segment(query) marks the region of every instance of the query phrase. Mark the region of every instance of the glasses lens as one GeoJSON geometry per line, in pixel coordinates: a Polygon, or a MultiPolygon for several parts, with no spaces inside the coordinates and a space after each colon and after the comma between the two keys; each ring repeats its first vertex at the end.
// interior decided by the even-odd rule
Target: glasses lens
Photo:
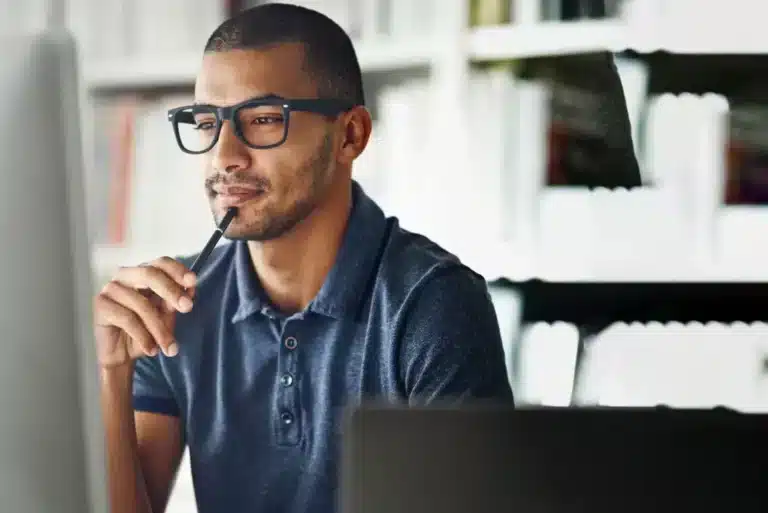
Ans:
{"type": "Polygon", "coordinates": [[[263,105],[257,106],[250,106],[239,109],[237,116],[239,125],[244,139],[251,145],[255,147],[264,147],[274,145],[281,143],[285,135],[286,127],[286,114],[281,106],[263,105]]]}
{"type": "Polygon", "coordinates": [[[184,150],[195,152],[201,152],[210,149],[214,141],[217,129],[217,121],[215,113],[212,109],[200,106],[193,106],[180,111],[175,115],[174,122],[177,126],[180,142],[184,150]]]}

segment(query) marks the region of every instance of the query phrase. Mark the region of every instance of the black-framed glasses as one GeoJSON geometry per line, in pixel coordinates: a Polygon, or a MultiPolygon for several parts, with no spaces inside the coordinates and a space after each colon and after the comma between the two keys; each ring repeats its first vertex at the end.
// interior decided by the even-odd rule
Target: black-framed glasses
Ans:
{"type": "Polygon", "coordinates": [[[291,111],[309,112],[327,116],[336,116],[353,108],[354,104],[344,100],[329,98],[286,99],[278,96],[269,96],[250,99],[235,105],[224,107],[205,104],[197,104],[178,107],[168,111],[168,119],[172,124],[178,144],[182,151],[192,154],[205,153],[214,147],[218,141],[223,123],[226,119],[230,122],[237,137],[246,145],[254,149],[269,149],[283,144],[287,138],[291,111]]]}

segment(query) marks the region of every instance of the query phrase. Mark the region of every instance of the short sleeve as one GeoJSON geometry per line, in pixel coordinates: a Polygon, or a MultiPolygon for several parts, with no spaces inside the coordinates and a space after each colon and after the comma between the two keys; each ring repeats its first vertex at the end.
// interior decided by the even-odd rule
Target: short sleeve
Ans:
{"type": "Polygon", "coordinates": [[[133,385],[133,404],[134,410],[176,416],[180,416],[180,409],[165,373],[162,368],[160,357],[147,357],[138,358],[135,362],[133,385]]]}
{"type": "MultiPolygon", "coordinates": [[[[160,353],[156,358],[147,356],[139,358],[135,361],[135,366],[133,382],[133,406],[135,411],[139,411],[163,414],[174,416],[179,416],[181,411],[176,397],[169,381],[167,372],[163,367],[163,357],[160,353]]],[[[198,254],[189,256],[178,255],[174,258],[189,268],[198,254]]]]}
{"type": "Polygon", "coordinates": [[[436,401],[441,402],[470,399],[478,399],[509,404],[515,403],[509,381],[497,317],[485,280],[465,266],[453,266],[437,272],[424,281],[404,309],[400,343],[401,377],[410,403],[426,404],[436,401]]]}

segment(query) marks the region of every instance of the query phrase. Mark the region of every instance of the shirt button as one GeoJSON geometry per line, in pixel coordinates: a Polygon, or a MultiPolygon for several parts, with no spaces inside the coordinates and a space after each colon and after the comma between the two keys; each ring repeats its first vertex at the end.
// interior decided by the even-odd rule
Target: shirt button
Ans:
{"type": "Polygon", "coordinates": [[[293,377],[291,374],[285,373],[287,374],[282,375],[280,380],[281,384],[285,387],[290,387],[293,383],[293,377]]]}
{"type": "Polygon", "coordinates": [[[297,342],[296,338],[292,337],[287,337],[285,340],[284,344],[287,349],[292,350],[296,348],[297,346],[297,342]]]}
{"type": "Polygon", "coordinates": [[[287,412],[283,412],[281,415],[281,422],[285,425],[291,425],[293,422],[293,417],[291,413],[287,412]]]}

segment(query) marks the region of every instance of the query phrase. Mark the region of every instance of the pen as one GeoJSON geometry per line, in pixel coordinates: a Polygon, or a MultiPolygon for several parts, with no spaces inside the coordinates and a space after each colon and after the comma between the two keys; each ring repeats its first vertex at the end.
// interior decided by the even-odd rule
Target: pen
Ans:
{"type": "Polygon", "coordinates": [[[199,272],[205,262],[208,258],[228,226],[237,214],[238,210],[237,207],[230,207],[201,252],[190,267],[190,271],[196,274],[199,272]]]}

